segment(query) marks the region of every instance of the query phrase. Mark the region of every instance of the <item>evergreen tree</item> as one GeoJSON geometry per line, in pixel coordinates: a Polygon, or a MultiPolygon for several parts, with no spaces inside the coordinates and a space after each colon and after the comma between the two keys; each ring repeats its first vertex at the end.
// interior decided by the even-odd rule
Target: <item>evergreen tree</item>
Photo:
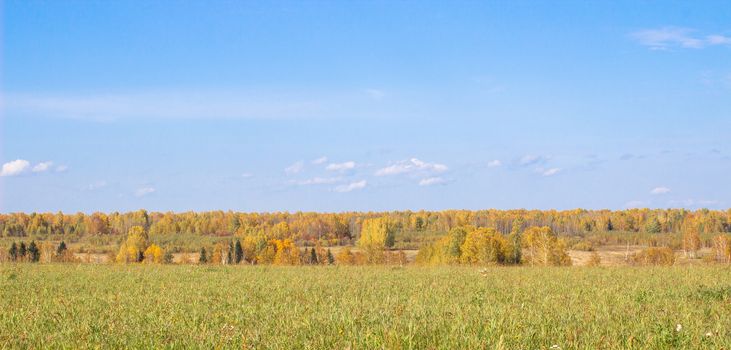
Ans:
{"type": "Polygon", "coordinates": [[[330,249],[328,247],[327,252],[327,256],[328,264],[333,265],[335,261],[334,257],[330,249]]]}
{"type": "Polygon", "coordinates": [[[234,263],[238,264],[242,262],[244,258],[244,253],[240,240],[237,240],[234,246],[234,263]]]}
{"type": "Polygon", "coordinates": [[[319,264],[316,250],[313,248],[311,251],[310,259],[310,263],[313,264],[319,264]]]}
{"type": "Polygon", "coordinates": [[[137,251],[136,262],[139,262],[137,263],[143,262],[144,258],[144,251],[140,250],[137,251]]]}
{"type": "Polygon", "coordinates": [[[9,250],[9,256],[12,261],[16,261],[18,257],[18,248],[15,242],[13,242],[9,250]]]}
{"type": "Polygon", "coordinates": [[[199,258],[199,262],[200,264],[204,264],[207,263],[208,259],[207,258],[207,253],[204,247],[202,247],[200,251],[199,258]]]}
{"type": "Polygon", "coordinates": [[[62,241],[59,245],[57,249],[56,254],[59,255],[59,256],[64,254],[64,253],[67,249],[67,247],[64,241],[62,241]]]}
{"type": "Polygon", "coordinates": [[[417,217],[415,221],[415,227],[416,231],[423,231],[424,229],[424,222],[423,218],[419,217],[417,217]]]}
{"type": "Polygon", "coordinates": [[[27,253],[27,249],[25,243],[23,242],[21,242],[19,246],[18,253],[18,258],[22,259],[20,260],[24,259],[27,253]]]}
{"type": "Polygon", "coordinates": [[[170,249],[167,249],[165,252],[163,259],[163,261],[165,264],[169,264],[173,263],[173,255],[170,249]]]}
{"type": "Polygon", "coordinates": [[[233,241],[229,241],[229,248],[227,252],[227,260],[229,264],[234,263],[234,246],[233,241]]]}
{"type": "Polygon", "coordinates": [[[613,231],[614,229],[614,228],[613,224],[610,217],[607,221],[606,228],[607,231],[613,231]]]}
{"type": "Polygon", "coordinates": [[[650,233],[656,234],[661,232],[661,226],[657,218],[653,217],[648,220],[648,221],[645,226],[645,232],[650,233]]]}
{"type": "Polygon", "coordinates": [[[40,258],[40,251],[35,242],[33,240],[28,247],[28,252],[29,258],[31,262],[38,262],[40,258]]]}

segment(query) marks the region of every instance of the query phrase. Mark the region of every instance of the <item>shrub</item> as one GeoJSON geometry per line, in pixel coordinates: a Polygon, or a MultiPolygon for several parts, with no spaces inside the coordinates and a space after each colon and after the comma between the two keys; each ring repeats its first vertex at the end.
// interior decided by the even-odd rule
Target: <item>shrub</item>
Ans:
{"type": "Polygon", "coordinates": [[[587,263],[586,265],[591,267],[600,266],[601,262],[601,258],[597,252],[595,251],[593,251],[590,256],[590,258],[587,263]]]}
{"type": "Polygon", "coordinates": [[[675,264],[675,255],[673,250],[667,247],[651,247],[634,254],[632,258],[632,262],[637,265],[656,265],[669,266],[675,264]]]}

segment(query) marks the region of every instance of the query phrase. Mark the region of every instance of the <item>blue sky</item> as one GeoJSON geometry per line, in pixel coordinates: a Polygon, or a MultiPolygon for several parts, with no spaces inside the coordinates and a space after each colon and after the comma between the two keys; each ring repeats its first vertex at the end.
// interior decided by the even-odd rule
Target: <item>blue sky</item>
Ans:
{"type": "Polygon", "coordinates": [[[0,125],[0,211],[118,211],[137,210],[346,211],[350,210],[528,208],[546,209],[651,207],[724,208],[731,206],[731,140],[731,4],[722,1],[604,2],[415,2],[367,1],[328,2],[4,1],[2,16],[2,121],[0,125]]]}

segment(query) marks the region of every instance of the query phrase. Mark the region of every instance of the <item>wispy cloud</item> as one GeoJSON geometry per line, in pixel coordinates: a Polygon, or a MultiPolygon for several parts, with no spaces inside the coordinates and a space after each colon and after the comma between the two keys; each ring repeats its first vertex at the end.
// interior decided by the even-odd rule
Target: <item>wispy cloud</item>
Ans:
{"type": "Polygon", "coordinates": [[[334,190],[337,192],[343,193],[350,192],[355,190],[359,190],[365,188],[367,184],[367,180],[362,180],[360,181],[352,182],[348,184],[335,187],[334,190]]]}
{"type": "Polygon", "coordinates": [[[340,171],[340,172],[354,169],[356,167],[356,163],[353,161],[346,161],[348,162],[338,163],[333,163],[329,164],[326,168],[326,170],[331,171],[340,171]]]}
{"type": "Polygon", "coordinates": [[[148,187],[137,188],[139,189],[135,190],[134,195],[136,197],[143,197],[153,193],[156,192],[156,189],[152,187],[146,186],[148,187]]]}
{"type": "Polygon", "coordinates": [[[52,168],[53,162],[51,161],[45,161],[47,162],[42,162],[37,164],[32,168],[32,172],[38,173],[41,172],[45,172],[52,168]]]}
{"type": "Polygon", "coordinates": [[[670,188],[664,187],[656,187],[650,191],[651,194],[656,195],[661,195],[666,194],[671,192],[670,188]]]}
{"type": "Polygon", "coordinates": [[[534,155],[525,155],[518,160],[518,164],[521,166],[529,166],[537,164],[543,163],[546,161],[546,157],[542,156],[534,155]]]}
{"type": "Polygon", "coordinates": [[[108,185],[106,181],[102,180],[98,181],[97,181],[87,186],[87,189],[91,191],[93,191],[104,188],[105,187],[108,185]]]}
{"type": "Polygon", "coordinates": [[[313,160],[311,163],[315,165],[318,165],[326,163],[328,161],[328,157],[324,156],[313,160]]]}
{"type": "Polygon", "coordinates": [[[551,168],[547,169],[540,169],[539,171],[542,175],[543,176],[547,177],[556,175],[557,174],[563,170],[560,168],[551,168]]]}
{"type": "Polygon", "coordinates": [[[254,175],[253,174],[249,172],[246,172],[241,174],[241,177],[245,179],[252,178],[254,175]]]}
{"type": "Polygon", "coordinates": [[[55,171],[61,173],[59,172],[64,172],[68,170],[70,168],[66,165],[58,165],[55,170],[55,171]]]}
{"type": "Polygon", "coordinates": [[[498,167],[502,166],[502,162],[501,161],[496,159],[496,160],[489,161],[487,164],[488,167],[498,167]]]}
{"type": "Polygon", "coordinates": [[[332,184],[337,183],[342,181],[342,177],[314,177],[314,178],[302,180],[293,180],[289,182],[292,184],[304,186],[309,185],[317,185],[332,184]]]}
{"type": "Polygon", "coordinates": [[[632,38],[642,45],[654,50],[666,50],[674,48],[681,48],[700,49],[710,46],[727,45],[731,45],[731,36],[721,35],[722,34],[697,35],[695,29],[676,27],[663,27],[661,28],[640,30],[631,34],[632,38]]]}
{"type": "Polygon", "coordinates": [[[390,166],[377,170],[375,174],[377,176],[386,176],[420,172],[423,174],[447,172],[448,168],[446,165],[437,163],[430,163],[422,161],[416,158],[412,158],[409,160],[400,161],[390,166]]]}
{"type": "Polygon", "coordinates": [[[447,181],[446,180],[440,177],[432,177],[428,178],[422,179],[419,182],[419,186],[424,186],[443,185],[447,183],[447,181]]]}
{"type": "Polygon", "coordinates": [[[18,160],[11,161],[3,164],[0,172],[0,176],[14,176],[19,175],[26,171],[30,167],[30,163],[26,160],[20,159],[16,159],[18,160]]]}
{"type": "MultiPolygon", "coordinates": [[[[397,105],[380,103],[385,95],[381,90],[369,89],[366,90],[301,92],[303,91],[263,91],[257,90],[229,91],[184,91],[156,90],[137,92],[122,92],[110,94],[79,94],[10,92],[3,94],[4,108],[7,116],[37,116],[66,118],[99,121],[110,121],[133,118],[146,119],[152,118],[161,119],[270,119],[287,120],[348,118],[376,118],[393,116],[397,105]]],[[[399,115],[407,111],[398,111],[399,115]]]]}
{"type": "Polygon", "coordinates": [[[302,161],[297,161],[284,169],[285,173],[290,174],[290,175],[299,173],[304,170],[304,162],[302,161]]]}

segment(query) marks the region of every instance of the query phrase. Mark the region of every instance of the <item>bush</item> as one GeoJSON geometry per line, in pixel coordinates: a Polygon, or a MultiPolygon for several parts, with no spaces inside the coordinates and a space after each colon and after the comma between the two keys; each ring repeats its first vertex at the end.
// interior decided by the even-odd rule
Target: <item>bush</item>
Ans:
{"type": "Polygon", "coordinates": [[[675,264],[675,256],[674,252],[671,248],[665,247],[651,247],[637,253],[633,255],[632,262],[637,265],[654,265],[669,266],[675,264]]]}

